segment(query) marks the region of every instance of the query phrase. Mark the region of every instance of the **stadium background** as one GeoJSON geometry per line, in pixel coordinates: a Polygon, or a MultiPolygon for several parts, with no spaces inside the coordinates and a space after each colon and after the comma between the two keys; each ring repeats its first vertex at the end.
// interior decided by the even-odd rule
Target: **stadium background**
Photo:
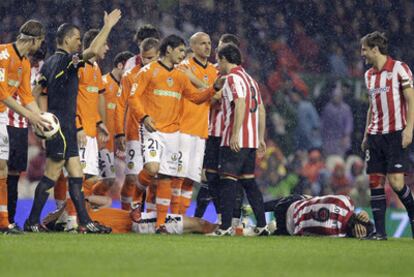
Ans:
{"type": "MultiPolygon", "coordinates": [[[[368,181],[364,171],[364,165],[359,147],[362,137],[368,104],[363,81],[364,66],[359,54],[359,37],[374,30],[386,31],[390,41],[391,57],[403,60],[412,67],[414,63],[414,53],[411,49],[413,34],[414,3],[410,1],[386,1],[363,0],[326,1],[308,0],[278,1],[217,0],[195,1],[116,0],[110,1],[54,0],[20,1],[2,0],[0,4],[0,44],[13,41],[21,24],[29,18],[39,19],[47,26],[47,41],[49,55],[54,51],[54,33],[62,22],[72,22],[80,26],[83,31],[101,26],[103,11],[120,7],[124,16],[109,38],[110,51],[101,65],[104,73],[110,71],[111,61],[116,53],[127,49],[137,53],[137,48],[132,39],[137,25],[151,23],[159,28],[164,36],[173,33],[181,35],[188,39],[194,32],[203,30],[211,35],[214,48],[220,35],[224,33],[235,33],[241,38],[245,67],[260,83],[267,110],[267,137],[268,151],[263,159],[258,160],[257,172],[258,182],[266,199],[287,195],[293,192],[321,195],[329,193],[341,193],[351,195],[359,207],[369,207],[368,181]],[[331,118],[337,119],[341,124],[335,124],[331,118]],[[303,136],[309,138],[304,144],[303,136]],[[299,100],[291,95],[300,95],[299,100]]],[[[29,168],[19,187],[20,198],[31,198],[36,184],[43,173],[44,155],[37,140],[31,135],[29,168]]],[[[388,205],[393,208],[401,208],[401,204],[388,187],[388,205]]],[[[403,225],[405,215],[395,210],[388,217],[399,218],[393,232],[403,225]]],[[[112,192],[115,199],[119,198],[119,185],[112,192]]],[[[412,186],[412,169],[406,180],[412,186]]],[[[123,162],[118,162],[119,172],[123,172],[123,162]]],[[[122,176],[118,177],[118,183],[122,183],[122,176]]],[[[411,160],[414,165],[414,156],[411,152],[411,160]]]]}

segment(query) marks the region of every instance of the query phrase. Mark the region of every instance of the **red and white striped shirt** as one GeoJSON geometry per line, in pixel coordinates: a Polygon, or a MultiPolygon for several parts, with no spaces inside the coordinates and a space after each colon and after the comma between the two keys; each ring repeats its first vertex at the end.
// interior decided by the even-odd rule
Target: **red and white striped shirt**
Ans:
{"type": "Polygon", "coordinates": [[[140,55],[138,54],[134,56],[130,58],[129,58],[125,64],[125,71],[129,70],[133,68],[137,65],[142,65],[142,60],[140,55]]]}
{"type": "Polygon", "coordinates": [[[221,146],[229,146],[235,117],[235,106],[233,101],[238,98],[244,98],[246,104],[244,117],[239,137],[239,144],[241,148],[258,148],[259,144],[259,115],[258,108],[262,101],[258,84],[240,65],[230,71],[230,73],[226,76],[226,80],[223,88],[222,107],[224,126],[222,134],[221,146]]]}
{"type": "Polygon", "coordinates": [[[392,58],[388,57],[386,62],[382,69],[379,71],[372,67],[372,68],[365,72],[365,82],[369,94],[371,106],[371,121],[369,124],[367,132],[372,135],[379,134],[387,134],[404,129],[406,125],[407,104],[403,94],[403,90],[409,87],[413,87],[413,80],[411,71],[407,65],[400,61],[393,60],[392,58]]]}
{"type": "MultiPolygon", "coordinates": [[[[28,122],[26,118],[21,116],[13,110],[12,109],[8,109],[8,120],[7,125],[10,126],[18,128],[27,128],[28,126],[28,122]]],[[[30,81],[32,88],[33,88],[40,73],[41,68],[44,62],[43,61],[39,61],[37,66],[32,66],[31,69],[31,77],[30,81]]],[[[17,93],[13,95],[13,98],[20,104],[22,103],[21,102],[17,94],[17,93]]]]}
{"type": "Polygon", "coordinates": [[[217,137],[221,137],[222,135],[223,124],[224,124],[223,120],[223,115],[221,107],[221,103],[218,102],[212,105],[211,104],[209,115],[209,136],[217,137]]]}
{"type": "Polygon", "coordinates": [[[354,213],[354,206],[351,199],[347,196],[341,195],[327,195],[329,196],[315,197],[294,202],[288,209],[286,216],[286,227],[290,235],[318,235],[338,237],[345,237],[347,225],[349,220],[354,213]]]}

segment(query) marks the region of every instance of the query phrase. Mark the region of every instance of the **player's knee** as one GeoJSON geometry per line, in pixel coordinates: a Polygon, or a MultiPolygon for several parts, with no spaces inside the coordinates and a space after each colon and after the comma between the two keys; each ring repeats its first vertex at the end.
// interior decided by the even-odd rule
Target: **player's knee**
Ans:
{"type": "Polygon", "coordinates": [[[8,172],[7,161],[5,160],[0,160],[0,178],[6,178],[8,174],[8,172]]]}
{"type": "Polygon", "coordinates": [[[369,176],[369,180],[370,188],[373,189],[383,188],[385,183],[385,176],[380,174],[372,174],[370,175],[369,176]]]}
{"type": "Polygon", "coordinates": [[[158,163],[146,163],[148,164],[144,164],[146,165],[144,166],[146,170],[147,170],[150,175],[154,176],[158,174],[160,168],[160,164],[158,163]]]}
{"type": "Polygon", "coordinates": [[[135,184],[136,183],[138,179],[137,180],[137,175],[131,175],[129,174],[125,176],[125,183],[131,184],[135,184]]]}
{"type": "Polygon", "coordinates": [[[389,174],[387,175],[387,179],[389,183],[392,187],[395,190],[399,191],[403,188],[404,184],[404,174],[400,173],[396,173],[398,174],[389,174]]]}

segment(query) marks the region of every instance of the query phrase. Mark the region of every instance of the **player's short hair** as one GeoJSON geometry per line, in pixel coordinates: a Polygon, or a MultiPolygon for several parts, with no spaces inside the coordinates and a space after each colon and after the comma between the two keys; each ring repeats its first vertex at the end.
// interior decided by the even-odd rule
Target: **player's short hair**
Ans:
{"type": "Polygon", "coordinates": [[[124,65],[128,60],[134,56],[132,52],[128,51],[125,51],[118,53],[115,57],[113,62],[113,66],[116,67],[117,67],[118,64],[121,63],[124,65]]]}
{"type": "Polygon", "coordinates": [[[87,49],[91,44],[95,37],[99,34],[99,30],[97,29],[89,29],[84,35],[82,41],[82,45],[83,49],[87,49]]]}
{"type": "Polygon", "coordinates": [[[174,49],[181,45],[186,45],[185,41],[182,37],[175,35],[169,35],[162,40],[159,48],[160,52],[160,56],[165,56],[168,46],[169,46],[174,49]]]}
{"type": "Polygon", "coordinates": [[[388,54],[388,39],[385,34],[378,31],[374,31],[374,32],[368,34],[361,38],[361,44],[366,44],[369,48],[373,48],[377,46],[381,54],[386,55],[388,54]]]}
{"type": "Polygon", "coordinates": [[[221,60],[224,57],[230,63],[238,65],[241,65],[242,61],[242,57],[240,49],[234,44],[232,43],[228,43],[219,48],[218,52],[218,56],[221,60]]]}
{"type": "Polygon", "coordinates": [[[18,39],[21,40],[26,40],[43,37],[46,35],[46,30],[42,23],[40,21],[34,20],[28,20],[20,27],[19,32],[18,39]]]}
{"type": "Polygon", "coordinates": [[[147,38],[155,38],[159,40],[160,39],[160,35],[158,30],[157,29],[157,28],[150,24],[144,24],[146,25],[138,26],[136,32],[134,36],[134,41],[138,43],[140,43],[147,38]]]}
{"type": "Polygon", "coordinates": [[[154,49],[158,50],[160,46],[160,42],[158,39],[151,37],[150,37],[143,40],[140,45],[140,50],[141,52],[145,52],[149,50],[154,48],[154,49]]]}
{"type": "Polygon", "coordinates": [[[56,41],[58,45],[64,44],[63,43],[65,38],[72,35],[74,30],[76,30],[80,31],[80,28],[74,24],[70,23],[62,23],[58,28],[56,35],[56,41]]]}
{"type": "Polygon", "coordinates": [[[232,34],[230,34],[226,33],[221,36],[219,40],[220,41],[223,43],[232,43],[236,45],[238,47],[240,47],[240,40],[236,35],[232,34]]]}

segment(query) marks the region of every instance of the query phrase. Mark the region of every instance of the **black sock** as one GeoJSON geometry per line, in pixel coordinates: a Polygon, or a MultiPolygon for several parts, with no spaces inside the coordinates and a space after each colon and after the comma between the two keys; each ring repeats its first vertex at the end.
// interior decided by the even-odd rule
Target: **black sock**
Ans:
{"type": "Polygon", "coordinates": [[[55,185],[55,181],[52,180],[45,176],[43,176],[40,181],[36,188],[34,198],[33,204],[28,221],[31,224],[35,224],[40,223],[40,216],[44,206],[48,198],[49,194],[49,190],[55,185]]]}
{"type": "Polygon", "coordinates": [[[233,212],[233,218],[240,218],[241,216],[241,208],[243,203],[244,195],[244,190],[242,184],[239,182],[237,182],[236,185],[236,198],[234,207],[233,212]]]}
{"type": "Polygon", "coordinates": [[[11,224],[15,223],[14,216],[15,218],[17,204],[18,194],[18,187],[19,175],[8,175],[7,180],[7,188],[8,206],[7,204],[8,211],[8,215],[9,223],[11,224]]]}
{"type": "Polygon", "coordinates": [[[410,188],[406,185],[404,185],[403,189],[400,191],[395,191],[397,194],[399,198],[405,207],[407,211],[410,221],[413,221],[414,219],[414,201],[410,188]]]}
{"type": "Polygon", "coordinates": [[[206,172],[206,176],[208,185],[209,193],[210,195],[216,210],[216,213],[221,213],[220,210],[220,182],[219,175],[216,173],[214,173],[206,172]]]}
{"type": "Polygon", "coordinates": [[[380,188],[378,189],[371,189],[371,204],[372,212],[374,217],[375,227],[377,234],[382,235],[386,235],[385,222],[386,204],[386,200],[384,188],[380,188]]]}
{"type": "Polygon", "coordinates": [[[82,188],[83,178],[78,178],[70,177],[68,180],[70,196],[73,202],[76,209],[80,225],[84,225],[88,223],[92,221],[91,220],[88,214],[85,206],[84,195],[82,191],[82,188]]]}
{"type": "Polygon", "coordinates": [[[220,229],[227,230],[230,226],[231,228],[232,216],[235,202],[236,194],[236,185],[237,181],[229,179],[221,179],[220,182],[220,205],[221,205],[220,209],[222,217],[222,223],[220,227],[220,229]]]}
{"type": "Polygon", "coordinates": [[[201,184],[197,197],[196,207],[194,217],[202,218],[211,199],[208,187],[208,185],[204,183],[201,183],[201,184]]]}
{"type": "Polygon", "coordinates": [[[255,215],[257,223],[257,227],[265,227],[266,225],[265,211],[263,197],[256,183],[254,178],[250,179],[248,179],[238,180],[241,182],[246,193],[247,198],[250,204],[251,205],[255,215]]]}

